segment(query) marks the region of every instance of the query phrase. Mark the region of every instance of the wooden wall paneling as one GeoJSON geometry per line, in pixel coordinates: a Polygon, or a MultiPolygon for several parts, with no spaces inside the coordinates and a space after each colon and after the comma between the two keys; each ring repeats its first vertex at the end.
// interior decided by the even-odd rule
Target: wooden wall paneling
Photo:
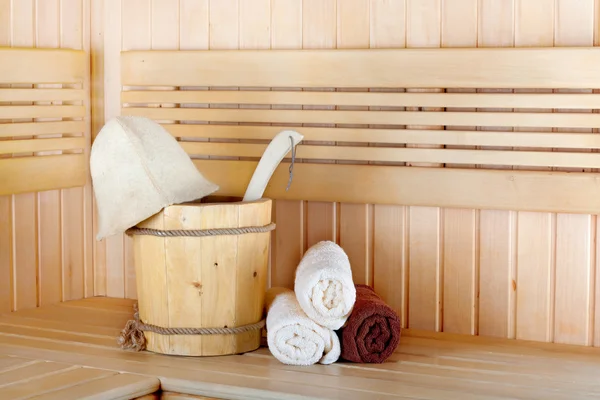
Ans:
{"type": "MultiPolygon", "coordinates": [[[[556,217],[553,213],[517,212],[517,241],[516,337],[521,339],[547,341],[551,340],[552,336],[553,292],[552,287],[555,264],[554,258],[556,217]]],[[[515,26],[514,41],[516,47],[529,46],[554,46],[554,32],[555,6],[554,1],[543,0],[529,1],[517,0],[515,6],[515,26]]],[[[535,128],[536,131],[545,130],[535,128]]]]}
{"type": "Polygon", "coordinates": [[[526,340],[551,341],[552,335],[551,323],[553,304],[553,293],[552,288],[555,259],[554,254],[556,221],[554,215],[547,213],[519,212],[517,226],[517,255],[518,271],[516,283],[517,304],[516,317],[516,338],[526,340]]]}
{"type": "MultiPolygon", "coordinates": [[[[84,246],[83,250],[84,266],[84,297],[90,297],[94,296],[94,249],[95,235],[93,227],[93,208],[94,196],[91,181],[91,176],[88,176],[88,183],[83,189],[83,230],[84,246]]],[[[92,0],[83,0],[82,5],[81,22],[82,47],[85,52],[90,55],[87,60],[87,77],[84,82],[84,90],[91,95],[84,102],[86,109],[86,119],[87,121],[85,133],[89,145],[86,149],[88,156],[91,150],[92,124],[92,98],[91,94],[92,82],[91,45],[91,26],[92,0]]]]}
{"type": "MultiPolygon", "coordinates": [[[[442,231],[443,239],[442,261],[443,269],[443,332],[470,334],[477,334],[478,318],[478,262],[477,258],[478,244],[478,211],[471,209],[445,209],[443,213],[442,231]]],[[[443,0],[442,4],[441,27],[441,47],[477,47],[477,13],[478,7],[477,0],[443,0]]],[[[446,92],[473,92],[473,90],[447,89],[446,92]]],[[[445,129],[455,129],[468,130],[474,128],[464,127],[448,127],[445,129]]],[[[474,109],[460,109],[457,111],[477,111],[474,109]]],[[[446,167],[460,167],[446,164],[446,167]]],[[[448,107],[448,111],[456,111],[448,107]]],[[[467,165],[472,168],[476,165],[467,165]]]]}
{"type": "Polygon", "coordinates": [[[179,9],[180,20],[179,39],[179,46],[181,50],[196,49],[208,49],[209,41],[209,0],[180,0],[179,9]]]}
{"type": "MultiPolygon", "coordinates": [[[[554,342],[589,345],[593,342],[593,279],[595,257],[593,253],[595,237],[595,216],[587,215],[571,215],[559,213],[557,217],[556,240],[556,256],[554,342]]],[[[578,7],[573,7],[573,3],[565,0],[557,0],[557,14],[554,39],[556,46],[593,46],[594,36],[594,0],[585,0],[578,2],[578,7]]],[[[591,132],[590,128],[585,130],[558,130],[561,131],[578,131],[591,132]]],[[[591,89],[576,92],[591,92],[591,89]]],[[[555,110],[559,112],[568,112],[568,110],[555,110]]]]}
{"type": "Polygon", "coordinates": [[[515,310],[517,285],[516,280],[516,262],[515,257],[516,239],[516,214],[511,212],[493,211],[480,211],[479,229],[479,318],[478,335],[515,338],[515,310]]]}
{"type": "MultiPolygon", "coordinates": [[[[244,0],[209,0],[209,49],[240,49],[240,3],[244,0]]],[[[218,108],[239,108],[238,104],[228,104],[226,105],[217,105],[218,108]]],[[[226,88],[215,88],[215,90],[228,90],[239,91],[238,87],[230,87],[226,88]]],[[[232,142],[240,142],[236,139],[229,139],[223,141],[232,142]]],[[[213,104],[208,106],[212,108],[213,104]]],[[[237,123],[232,124],[237,126],[237,123]]]]}
{"type": "MultiPolygon", "coordinates": [[[[64,240],[61,219],[61,190],[51,190],[38,193],[39,231],[39,275],[38,291],[39,305],[45,305],[60,302],[62,298],[63,284],[62,280],[63,272],[63,255],[61,251],[64,240]]],[[[35,9],[37,47],[50,48],[61,48],[60,27],[60,0],[49,0],[38,3],[35,9]]],[[[51,85],[36,85],[41,88],[52,88],[61,87],[61,85],[51,85]]],[[[38,102],[42,104],[51,104],[48,102],[38,102]]],[[[38,121],[53,119],[37,119],[38,121]]],[[[45,152],[57,154],[61,152],[45,152]]],[[[57,138],[62,135],[53,135],[57,138]]],[[[69,245],[65,242],[65,247],[69,245]]]]}
{"type": "MultiPolygon", "coordinates": [[[[179,1],[175,4],[169,0],[152,0],[151,4],[150,37],[150,45],[152,49],[160,50],[165,49],[180,49],[180,26],[181,22],[180,17],[181,13],[179,1]]],[[[126,254],[126,297],[131,298],[137,298],[136,291],[135,271],[132,247],[126,242],[125,244],[126,254]]],[[[178,89],[175,87],[156,87],[157,90],[173,90],[178,89]]],[[[161,104],[160,107],[174,107],[174,104],[161,104]]],[[[126,236],[127,241],[132,242],[132,238],[126,236]]],[[[168,123],[174,121],[164,121],[168,123]]]]}
{"type": "MultiPolygon", "coordinates": [[[[151,11],[148,35],[151,43],[147,43],[146,34],[142,34],[139,45],[143,46],[147,44],[153,49],[160,50],[172,50],[180,49],[180,36],[181,12],[179,2],[175,2],[168,0],[152,0],[150,6],[151,11]]],[[[131,246],[132,241],[131,237],[125,236],[125,272],[126,270],[125,280],[126,298],[136,298],[137,296],[133,250],[131,246]]],[[[157,90],[173,90],[178,89],[175,87],[156,87],[157,90]]],[[[174,107],[174,104],[163,104],[159,107],[174,107]]],[[[173,121],[164,121],[167,122],[175,122],[173,121]]]]}
{"type": "MultiPolygon", "coordinates": [[[[111,49],[110,44],[116,28],[109,31],[105,30],[106,5],[105,1],[92,1],[90,12],[90,49],[91,71],[91,137],[93,141],[103,125],[106,113],[105,81],[108,62],[107,58],[111,53],[105,54],[105,42],[110,45],[106,49],[111,49]]],[[[92,192],[91,203],[92,247],[93,283],[93,296],[106,296],[107,290],[106,245],[106,240],[96,241],[96,227],[98,223],[98,214],[92,192]]],[[[120,9],[112,11],[113,16],[118,14],[120,19],[120,9]]]]}
{"type": "MultiPolygon", "coordinates": [[[[0,251],[0,267],[7,279],[2,281],[8,290],[2,290],[3,309],[20,309],[56,303],[62,300],[83,298],[86,292],[90,293],[93,282],[91,247],[91,214],[85,215],[85,207],[90,205],[91,185],[84,188],[54,190],[3,197],[0,202],[3,222],[0,251]],[[5,267],[10,263],[10,273],[5,267]]],[[[0,45],[17,47],[64,48],[89,50],[89,25],[86,17],[89,13],[89,0],[58,0],[40,1],[26,0],[17,2],[5,1],[0,2],[0,45]]],[[[60,85],[35,85],[40,88],[60,87],[60,85]]],[[[84,82],[84,90],[89,90],[89,82],[84,82]]],[[[40,152],[35,155],[49,154],[53,152],[40,152]]],[[[85,133],[89,138],[89,129],[85,133]]]]}
{"type": "MultiPolygon", "coordinates": [[[[256,0],[253,2],[239,2],[239,45],[240,49],[271,49],[271,4],[270,0],[256,0]]],[[[271,105],[251,105],[239,104],[240,109],[271,109],[271,105]]],[[[270,88],[262,87],[243,87],[239,91],[261,90],[270,91],[270,88]]],[[[270,123],[247,123],[243,122],[239,125],[249,125],[270,126],[270,123]]],[[[238,142],[245,143],[252,143],[252,141],[242,139],[238,142]]]]}
{"type": "MultiPolygon", "coordinates": [[[[373,255],[372,251],[373,229],[373,206],[366,204],[354,204],[340,203],[340,236],[339,243],[345,250],[349,257],[353,273],[353,281],[358,284],[373,284],[373,255]]],[[[368,0],[346,0],[337,3],[337,48],[347,48],[358,49],[370,47],[370,5],[368,0]]],[[[340,110],[368,110],[368,107],[341,107],[335,107],[340,110]]],[[[361,125],[337,124],[341,127],[359,127],[361,125]]],[[[357,144],[349,142],[337,142],[341,145],[350,146],[357,144]]],[[[360,181],[355,183],[360,186],[360,181]]]]}
{"type": "MultiPolygon", "coordinates": [[[[103,0],[104,6],[103,15],[104,19],[103,24],[104,45],[103,49],[104,61],[104,76],[103,85],[105,102],[104,107],[104,117],[102,124],[120,114],[120,94],[121,90],[120,79],[120,53],[122,49],[122,27],[130,23],[123,16],[124,9],[130,2],[123,2],[119,0],[103,0]]],[[[100,283],[99,290],[105,285],[107,297],[125,297],[124,280],[124,241],[122,235],[114,235],[103,239],[104,245],[97,245],[97,252],[103,252],[97,262],[96,270],[100,277],[106,283],[100,283]]],[[[144,13],[143,9],[138,12],[144,13]]]]}
{"type": "MultiPolygon", "coordinates": [[[[239,2],[239,46],[243,49],[269,49],[272,45],[272,24],[276,22],[272,17],[272,10],[273,4],[269,1],[261,0],[257,2],[239,2]]],[[[278,236],[277,229],[271,233],[270,258],[267,285],[269,285],[273,271],[272,266],[272,262],[276,260],[275,253],[275,248],[278,236]]],[[[272,107],[268,105],[240,105],[240,108],[267,109],[272,107]]],[[[277,224],[277,201],[273,201],[272,211],[273,219],[277,224]]],[[[269,88],[240,88],[240,90],[272,90],[269,88]]],[[[239,140],[243,143],[249,141],[239,140]]],[[[260,125],[271,125],[269,124],[257,124],[260,125]]]]}
{"type": "Polygon", "coordinates": [[[596,222],[595,251],[595,286],[593,308],[594,312],[593,317],[593,324],[594,328],[593,337],[593,346],[600,347],[600,272],[598,267],[600,264],[600,242],[598,239],[598,234],[600,227],[600,219],[596,218],[596,222]]]}
{"type": "MultiPolygon", "coordinates": [[[[272,232],[270,269],[270,286],[282,286],[293,288],[295,269],[301,258],[306,246],[306,232],[305,228],[306,208],[304,201],[295,201],[275,200],[273,204],[272,216],[277,225],[276,230],[272,232]]],[[[303,21],[306,17],[303,11],[303,0],[272,0],[271,5],[271,35],[270,46],[274,49],[300,49],[303,45],[303,21]]],[[[291,129],[300,125],[289,124],[291,129]]],[[[304,8],[311,3],[304,1],[304,8]]],[[[303,160],[296,159],[297,164],[303,160]]],[[[283,106],[272,106],[276,109],[283,106]]],[[[290,108],[299,108],[292,105],[290,108]]],[[[290,88],[299,90],[299,88],[290,88]]]]}
{"type": "MultiPolygon", "coordinates": [[[[240,0],[209,0],[209,49],[239,49],[240,41],[240,0]]],[[[226,105],[218,105],[217,108],[239,108],[238,104],[228,104],[226,105]]],[[[228,90],[239,91],[238,87],[228,87],[224,88],[214,88],[217,90],[228,90]]],[[[236,139],[226,139],[225,142],[240,142],[236,139]]],[[[209,105],[210,109],[215,106],[209,105]]],[[[232,125],[237,125],[237,123],[232,123],[232,125]]]]}
{"type": "MultiPolygon", "coordinates": [[[[12,308],[13,287],[12,270],[12,196],[0,196],[0,312],[9,312],[12,308]]],[[[0,46],[10,46],[12,26],[11,13],[11,0],[0,0],[0,46]]]]}
{"type": "MultiPolygon", "coordinates": [[[[92,286],[93,276],[91,263],[89,258],[92,236],[90,220],[91,190],[91,180],[85,187],[61,190],[61,203],[62,207],[60,211],[63,237],[63,266],[62,270],[63,282],[62,300],[71,300],[80,299],[93,292],[92,286]]],[[[87,17],[89,10],[89,0],[60,0],[59,4],[60,36],[60,47],[89,51],[89,35],[87,17]]],[[[89,82],[85,82],[84,86],[89,94],[89,82]]],[[[89,130],[84,133],[89,138],[89,130]]]]}
{"type": "MultiPolygon", "coordinates": [[[[399,315],[403,329],[408,325],[408,273],[407,206],[373,205],[373,288],[399,315]]],[[[383,0],[372,0],[370,11],[370,48],[406,48],[406,0],[393,1],[383,0]]],[[[401,92],[405,89],[399,88],[393,91],[401,92]]],[[[374,110],[386,108],[370,107],[374,110]]],[[[398,108],[399,112],[405,108],[398,108]]],[[[403,143],[397,147],[404,147],[403,143]]]]}
{"type": "MultiPolygon", "coordinates": [[[[239,0],[209,0],[209,49],[239,49],[240,37],[239,30],[240,26],[239,22],[240,4],[239,0]]],[[[217,107],[236,108],[240,107],[235,104],[231,105],[220,105],[217,107]]],[[[240,89],[233,86],[233,88],[215,88],[217,89],[234,90],[236,91],[240,89]]],[[[239,142],[239,140],[225,140],[229,142],[239,142]]]]}
{"type": "MultiPolygon", "coordinates": [[[[172,32],[178,33],[179,20],[171,18],[173,6],[168,9],[161,9],[161,3],[154,0],[129,0],[122,2],[122,50],[170,49],[178,47],[177,35],[173,41],[172,32]]],[[[133,239],[127,235],[119,235],[123,241],[123,272],[122,281],[124,297],[129,298],[136,298],[136,287],[133,244],[133,239]]]]}
{"type": "MultiPolygon", "coordinates": [[[[514,337],[515,324],[514,319],[515,315],[514,311],[516,282],[516,265],[514,257],[516,216],[514,212],[510,211],[480,210],[479,277],[479,333],[485,335],[514,337]]],[[[508,0],[500,3],[493,0],[478,0],[478,47],[487,47],[514,46],[513,24],[514,20],[514,0],[508,0]]],[[[485,109],[479,108],[478,111],[502,111],[497,109],[485,109]]],[[[482,92],[491,91],[482,88],[482,92]]]]}
{"type": "Polygon", "coordinates": [[[12,282],[11,255],[12,240],[11,229],[12,224],[11,211],[11,196],[1,196],[0,199],[0,312],[4,313],[12,310],[12,297],[13,293],[12,282]]]}
{"type": "MultiPolygon", "coordinates": [[[[301,2],[302,28],[302,49],[334,48],[337,46],[337,29],[338,21],[336,0],[309,0],[301,2]]],[[[338,203],[310,201],[306,203],[305,212],[306,225],[305,227],[306,237],[304,245],[305,249],[322,240],[329,240],[339,243],[340,238],[339,225],[339,218],[340,208],[338,203]]],[[[322,106],[304,106],[303,109],[333,109],[332,107],[322,106]]],[[[332,127],[335,125],[318,124],[313,126],[332,127]]],[[[330,163],[330,160],[319,160],[319,162],[330,163]]],[[[320,88],[316,90],[334,90],[329,88],[320,88]]],[[[334,146],[335,142],[323,142],[334,146]]],[[[310,144],[311,140],[304,143],[310,144]]]]}
{"type": "MultiPolygon", "coordinates": [[[[38,303],[38,284],[37,280],[38,270],[38,225],[37,210],[38,202],[36,193],[25,193],[13,196],[13,254],[12,265],[15,289],[14,308],[19,309],[36,307],[38,303]]],[[[36,43],[36,16],[34,0],[24,0],[11,3],[12,9],[12,47],[34,47],[36,43]]]]}
{"type": "MultiPolygon", "coordinates": [[[[155,0],[135,0],[122,2],[122,50],[163,49],[178,49],[178,8],[173,6],[173,1],[170,7],[165,8],[163,2],[155,0]]],[[[136,298],[136,287],[133,244],[133,239],[127,235],[122,235],[123,241],[123,284],[124,298],[136,298]]]]}
{"type": "MultiPolygon", "coordinates": [[[[411,206],[408,211],[409,219],[408,226],[409,246],[409,302],[408,306],[409,328],[440,331],[442,324],[442,296],[441,285],[443,278],[443,272],[441,262],[441,215],[443,211],[438,207],[417,207],[411,206]]],[[[441,0],[407,0],[407,7],[406,48],[439,47],[441,34],[441,0]]],[[[407,129],[443,129],[437,126],[407,126],[407,129]]],[[[440,165],[410,163],[411,166],[419,166],[440,167],[440,165]]],[[[438,109],[420,108],[424,110],[434,111],[438,109]]],[[[407,91],[416,92],[420,89],[408,89],[407,91]]],[[[414,147],[417,145],[407,145],[407,147],[414,147]]],[[[439,91],[444,89],[435,89],[439,91]]]]}
{"type": "Polygon", "coordinates": [[[556,257],[556,270],[554,318],[554,330],[553,341],[557,343],[563,343],[583,345],[593,345],[593,304],[595,249],[593,245],[596,239],[595,225],[592,216],[586,215],[560,214],[557,216],[556,257]],[[580,240],[574,241],[575,236],[580,240]]]}
{"type": "MultiPolygon", "coordinates": [[[[183,50],[192,49],[199,49],[201,50],[209,48],[209,0],[180,0],[179,5],[179,48],[183,50]]],[[[192,107],[205,108],[209,105],[203,104],[181,104],[180,107],[192,107]]],[[[186,87],[181,87],[180,90],[191,90],[200,88],[186,87]]],[[[187,123],[187,121],[183,121],[180,123],[187,123]]],[[[205,141],[208,139],[197,139],[205,141]]],[[[205,90],[208,88],[201,88],[205,90]]]]}
{"type": "Polygon", "coordinates": [[[0,41],[1,39],[0,46],[10,46],[10,42],[12,26],[11,13],[11,0],[0,0],[0,41]]]}
{"type": "MultiPolygon", "coordinates": [[[[594,324],[594,346],[600,346],[600,263],[598,257],[600,257],[600,242],[598,239],[598,233],[600,226],[600,219],[596,217],[596,230],[595,253],[595,278],[594,307],[594,314],[593,318],[594,324]]],[[[594,25],[594,46],[600,46],[600,0],[595,0],[594,25]]],[[[600,133],[600,128],[593,131],[596,133],[600,133]]],[[[600,93],[600,90],[596,89],[593,93],[600,93]]],[[[600,112],[600,110],[595,110],[595,112],[600,112]]]]}

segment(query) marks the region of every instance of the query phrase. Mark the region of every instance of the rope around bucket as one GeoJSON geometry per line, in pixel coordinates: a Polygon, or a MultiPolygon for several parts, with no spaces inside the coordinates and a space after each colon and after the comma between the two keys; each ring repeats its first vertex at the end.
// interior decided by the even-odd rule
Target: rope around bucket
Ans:
{"type": "Polygon", "coordinates": [[[271,223],[264,226],[255,226],[236,228],[218,228],[210,229],[188,230],[164,230],[145,228],[134,227],[129,229],[125,232],[129,235],[149,235],[163,237],[176,237],[180,236],[185,237],[200,237],[226,235],[236,235],[252,233],[262,233],[271,231],[275,229],[276,225],[275,223],[271,223]]]}
{"type": "Polygon", "coordinates": [[[237,334],[262,329],[265,325],[265,319],[253,324],[230,328],[166,328],[141,322],[139,316],[138,304],[134,302],[134,319],[128,321],[118,338],[117,341],[122,349],[132,349],[135,351],[140,351],[146,349],[146,340],[143,331],[165,335],[204,335],[227,334],[237,334]]]}

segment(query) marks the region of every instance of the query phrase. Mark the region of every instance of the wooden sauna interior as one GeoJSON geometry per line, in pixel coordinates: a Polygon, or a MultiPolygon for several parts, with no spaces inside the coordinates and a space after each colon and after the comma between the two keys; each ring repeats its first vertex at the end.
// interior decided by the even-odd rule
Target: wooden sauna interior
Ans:
{"type": "MultiPolygon", "coordinates": [[[[560,194],[548,184],[539,186],[547,191],[534,193],[541,203],[532,206],[531,196],[522,209],[504,207],[486,185],[473,192],[475,208],[430,204],[426,198],[427,188],[421,188],[420,205],[360,204],[353,202],[313,201],[309,190],[304,200],[275,198],[273,213],[277,228],[272,234],[269,285],[293,287],[294,269],[306,248],[321,240],[336,240],[350,256],[355,283],[368,283],[402,317],[402,341],[391,361],[381,365],[340,364],[302,368],[285,366],[271,357],[266,347],[247,355],[191,359],[127,352],[117,347],[116,337],[132,314],[137,294],[131,237],[120,235],[96,242],[96,217],[90,177],[75,173],[82,170],[93,138],[107,120],[122,113],[122,64],[130,51],[163,50],[241,50],[591,47],[600,45],[600,0],[0,0],[0,315],[0,399],[164,398],[175,399],[213,398],[260,399],[340,398],[357,399],[600,399],[597,377],[600,367],[600,285],[599,261],[597,177],[572,186],[586,190],[571,192],[567,173],[560,194]],[[24,85],[2,84],[2,63],[8,62],[6,48],[68,49],[78,51],[70,55],[83,72],[64,70],[64,75],[82,77],[65,99],[40,99],[34,104],[49,110],[33,116],[26,111],[33,103],[17,99],[11,90],[24,85]],[[36,163],[39,176],[24,168],[10,181],[7,166],[17,169],[21,146],[11,138],[11,122],[57,120],[50,108],[62,104],[64,118],[83,118],[70,128],[83,136],[56,142],[56,162],[36,163]],[[53,181],[73,179],[60,189],[51,187],[53,181]],[[43,188],[46,181],[49,190],[29,191],[27,186],[43,188]],[[81,154],[69,154],[72,148],[81,148],[81,154]]],[[[565,89],[466,88],[453,92],[468,93],[599,94],[600,82],[596,87],[565,89]]],[[[540,129],[501,126],[471,127],[454,126],[446,130],[510,132],[513,141],[534,148],[537,139],[517,139],[517,134],[540,129]]],[[[458,156],[441,167],[504,171],[506,179],[525,166],[464,164],[458,156]]],[[[581,167],[577,156],[571,155],[572,167],[541,166],[536,171],[597,174],[600,167],[581,167]]],[[[587,128],[547,128],[546,133],[580,134],[599,133],[591,118],[587,128]]],[[[369,111],[369,107],[308,105],[305,110],[369,111]]],[[[462,109],[470,113],[521,112],[518,108],[477,107],[462,109]]],[[[577,113],[598,113],[598,100],[577,98],[590,108],[577,106],[577,113]]],[[[410,130],[444,130],[444,126],[422,124],[403,127],[410,130]]],[[[445,88],[395,90],[402,93],[441,93],[445,88]]],[[[42,70],[37,57],[30,56],[24,71],[42,70]]],[[[494,150],[515,150],[520,146],[499,141],[494,150]]],[[[486,147],[456,143],[446,149],[482,149],[486,147]]],[[[61,85],[30,83],[39,89],[60,89],[61,85]]],[[[405,166],[439,168],[440,164],[412,163],[405,166]]],[[[574,111],[557,108],[545,109],[550,115],[574,111]]],[[[401,111],[444,111],[434,106],[401,111]]],[[[598,143],[577,152],[598,153],[598,143]]],[[[306,186],[307,179],[296,173],[294,180],[306,186]]],[[[174,89],[157,85],[155,91],[174,89]]],[[[353,183],[360,192],[361,179],[353,183]]]]}

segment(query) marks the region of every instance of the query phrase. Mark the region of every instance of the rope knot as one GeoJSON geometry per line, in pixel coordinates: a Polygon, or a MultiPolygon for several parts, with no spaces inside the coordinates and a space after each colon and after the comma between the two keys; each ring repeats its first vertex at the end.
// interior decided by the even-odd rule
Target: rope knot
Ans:
{"type": "Polygon", "coordinates": [[[134,302],[134,319],[128,321],[118,338],[117,341],[121,348],[126,349],[132,349],[136,351],[140,351],[146,349],[146,339],[142,328],[142,324],[140,324],[139,315],[138,304],[134,302]]]}
{"type": "Polygon", "coordinates": [[[208,335],[231,334],[237,334],[262,329],[265,325],[266,320],[264,319],[256,323],[230,328],[229,327],[221,328],[166,328],[154,325],[144,323],[140,320],[139,315],[138,304],[135,302],[133,320],[128,321],[117,339],[119,346],[124,349],[132,349],[136,351],[140,351],[146,349],[146,339],[144,333],[146,331],[162,335],[208,335]]]}

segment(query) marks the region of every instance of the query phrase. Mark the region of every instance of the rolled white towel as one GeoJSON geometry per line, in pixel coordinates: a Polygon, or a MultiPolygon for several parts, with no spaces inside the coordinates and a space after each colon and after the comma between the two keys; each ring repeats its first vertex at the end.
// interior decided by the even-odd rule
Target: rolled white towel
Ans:
{"type": "Polygon", "coordinates": [[[268,347],[274,357],[284,364],[302,366],[312,365],[316,363],[331,364],[338,360],[341,350],[339,338],[334,331],[320,326],[310,319],[300,308],[292,290],[285,288],[276,287],[267,290],[265,302],[267,313],[266,323],[268,347]]]}
{"type": "Polygon", "coordinates": [[[340,246],[330,241],[321,241],[308,249],[302,258],[296,270],[294,291],[301,308],[309,317],[322,326],[335,330],[343,326],[353,309],[356,298],[356,289],[352,277],[352,271],[348,256],[340,246]]]}

